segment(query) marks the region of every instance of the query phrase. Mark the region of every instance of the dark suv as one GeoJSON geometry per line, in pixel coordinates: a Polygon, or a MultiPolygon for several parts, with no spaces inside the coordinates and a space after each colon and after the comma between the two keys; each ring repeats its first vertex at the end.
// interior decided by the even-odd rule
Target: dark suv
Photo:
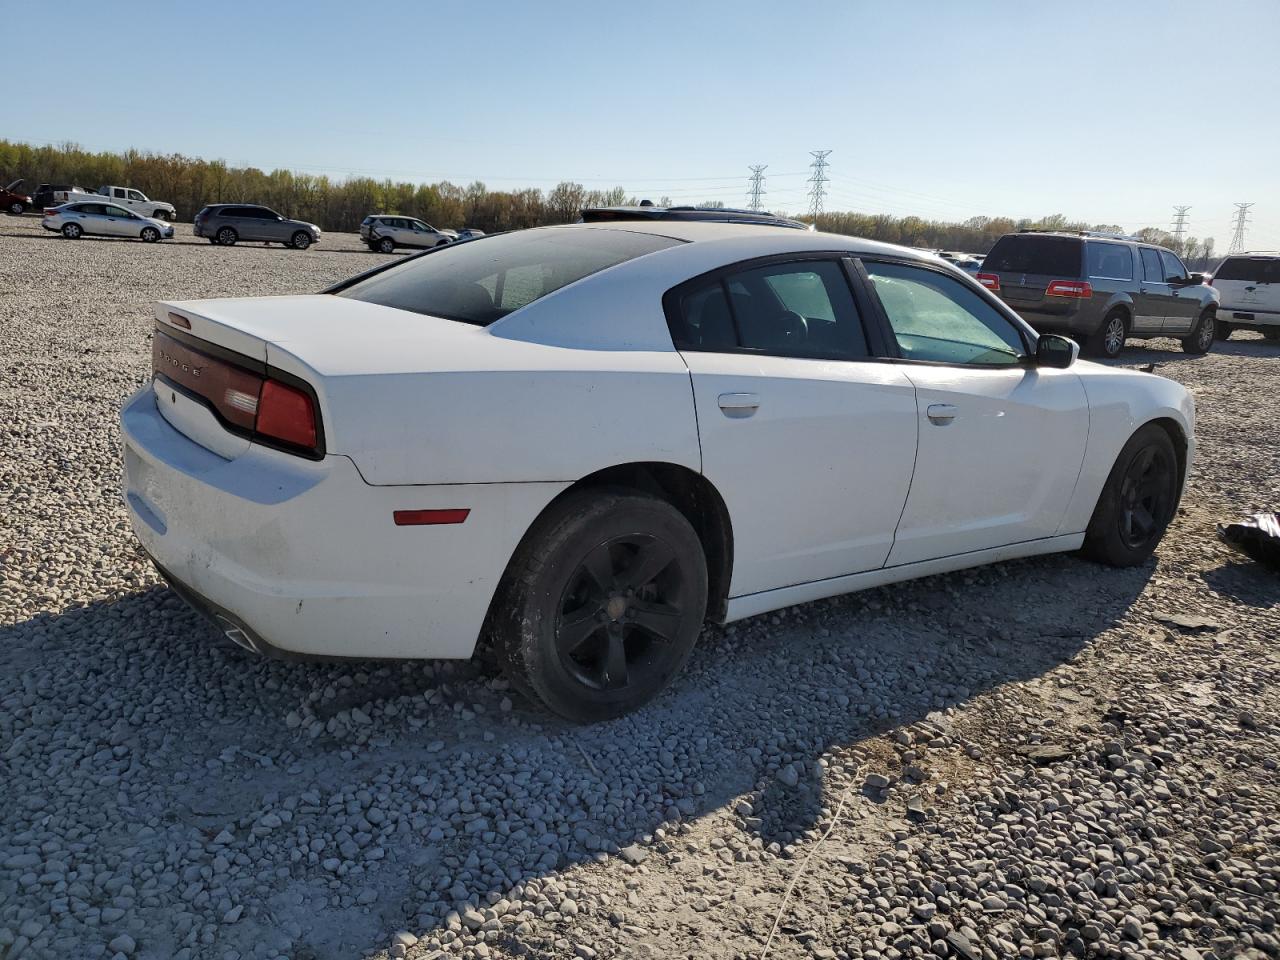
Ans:
{"type": "Polygon", "coordinates": [[[744,223],[771,226],[779,226],[805,230],[814,230],[810,224],[765,212],[730,208],[705,208],[688,206],[660,207],[645,202],[637,206],[587,208],[581,211],[581,222],[595,222],[653,220],[699,221],[744,223]]]}
{"type": "Polygon", "coordinates": [[[1219,296],[1216,290],[1204,284],[1204,276],[1189,273],[1179,257],[1170,250],[1127,237],[1085,232],[1023,232],[1001,236],[988,254],[975,278],[1007,303],[1039,332],[1064,334],[1077,340],[1092,354],[1105,357],[1118,356],[1128,338],[1174,337],[1180,340],[1185,351],[1200,355],[1212,347],[1219,296]]]}
{"type": "Polygon", "coordinates": [[[207,238],[210,243],[232,246],[238,241],[276,242],[302,250],[321,240],[321,229],[314,224],[288,219],[263,206],[246,204],[214,204],[203,208],[196,216],[193,223],[193,234],[207,238]]]}

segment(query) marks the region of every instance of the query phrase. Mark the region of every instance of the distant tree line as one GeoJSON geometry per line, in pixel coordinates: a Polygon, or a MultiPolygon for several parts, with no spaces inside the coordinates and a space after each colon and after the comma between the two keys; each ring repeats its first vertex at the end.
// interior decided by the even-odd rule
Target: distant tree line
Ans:
{"type": "MultiPolygon", "coordinates": [[[[91,190],[107,184],[130,186],[176,206],[182,219],[189,219],[205,204],[224,202],[246,202],[266,204],[286,216],[315,222],[324,230],[353,231],[369,213],[393,213],[418,217],[438,227],[474,227],[490,232],[572,222],[583,208],[639,202],[621,186],[606,190],[589,189],[567,180],[546,191],[534,188],[494,192],[478,181],[462,186],[446,181],[426,184],[353,177],[338,181],[329,177],[279,169],[268,172],[252,167],[232,167],[222,161],[136,151],[93,153],[73,143],[38,146],[0,139],[0,182],[23,178],[32,191],[38,183],[71,183],[91,190]]],[[[1117,225],[1075,223],[1059,213],[1036,220],[978,216],[959,223],[851,212],[830,212],[818,217],[818,229],[898,244],[984,254],[1001,234],[1023,229],[1088,229],[1124,233],[1117,225]]],[[[1214,240],[1190,238],[1180,244],[1168,232],[1149,226],[1136,235],[1178,250],[1195,270],[1204,268],[1214,260],[1214,240]]],[[[669,206],[666,196],[654,201],[669,206]]],[[[718,200],[702,206],[724,206],[718,200]]]]}

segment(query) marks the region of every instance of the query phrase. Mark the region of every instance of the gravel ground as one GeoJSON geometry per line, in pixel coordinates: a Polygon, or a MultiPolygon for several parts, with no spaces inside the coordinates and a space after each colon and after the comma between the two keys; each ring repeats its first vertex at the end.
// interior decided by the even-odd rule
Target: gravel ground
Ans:
{"type": "Polygon", "coordinates": [[[211,248],[180,225],[177,242],[67,241],[42,233],[35,218],[0,218],[0,957],[761,957],[1222,957],[1280,956],[1280,784],[1276,638],[1280,584],[1215,541],[1214,522],[1280,504],[1273,397],[1280,351],[1247,334],[1196,360],[1165,340],[1126,354],[1188,384],[1198,395],[1200,453],[1192,488],[1154,564],[1119,572],[1065,556],[1015,562],[791,609],[705,633],[689,668],[669,692],[636,715],[584,729],[545,716],[470,663],[288,664],[258,659],[224,641],[162,586],[133,543],[119,499],[118,406],[147,377],[152,299],[311,291],[387,258],[366,253],[353,236],[327,234],[318,249],[211,248]]]}

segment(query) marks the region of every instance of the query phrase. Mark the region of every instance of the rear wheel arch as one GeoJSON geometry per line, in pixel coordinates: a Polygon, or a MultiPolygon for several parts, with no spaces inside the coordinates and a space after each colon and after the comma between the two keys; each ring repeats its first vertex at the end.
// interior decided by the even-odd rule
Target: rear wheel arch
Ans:
{"type": "MultiPolygon", "coordinates": [[[[723,622],[726,616],[733,561],[733,536],[730,515],[721,494],[706,477],[687,467],[667,462],[646,461],[620,464],[599,470],[580,479],[550,501],[530,524],[521,540],[521,544],[538,525],[538,520],[565,498],[593,488],[611,492],[627,491],[645,494],[669,503],[685,517],[699,537],[707,563],[707,620],[723,622]]],[[[513,557],[521,551],[519,545],[513,553],[513,557]]]]}

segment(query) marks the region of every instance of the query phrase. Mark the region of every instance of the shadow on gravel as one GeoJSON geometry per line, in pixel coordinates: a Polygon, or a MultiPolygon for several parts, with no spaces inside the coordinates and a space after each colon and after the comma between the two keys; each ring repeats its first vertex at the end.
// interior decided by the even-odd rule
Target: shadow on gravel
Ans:
{"type": "Polygon", "coordinates": [[[1247,561],[1230,561],[1201,574],[1204,580],[1215,593],[1243,604],[1258,608],[1274,608],[1280,605],[1280,577],[1256,563],[1247,561]]]}
{"type": "MultiPolygon", "coordinates": [[[[168,856],[173,874],[201,878],[204,901],[186,882],[152,892],[160,906],[129,910],[146,922],[145,955],[161,955],[190,940],[172,919],[183,910],[203,913],[197,931],[233,903],[245,905],[240,922],[216,927],[219,951],[268,943],[294,956],[349,957],[397,928],[428,936],[466,903],[487,906],[534,879],[547,881],[575,863],[610,856],[678,821],[719,814],[749,844],[786,846],[813,828],[836,798],[824,795],[819,758],[854,748],[879,772],[899,777],[898,757],[879,733],[925,720],[946,731],[945,711],[987,690],[1041,675],[1071,657],[1126,615],[1154,569],[1106,570],[1069,556],[1012,562],[802,606],[705,632],[687,670],[658,700],[629,717],[584,728],[556,722],[471,665],[439,662],[293,663],[260,659],[232,646],[164,587],[0,627],[0,701],[18,706],[0,720],[0,739],[13,744],[0,766],[21,806],[4,824],[11,834],[92,831],[97,864],[168,856]],[[262,887],[264,863],[273,867],[272,890],[262,887]]],[[[93,887],[87,899],[107,901],[112,890],[93,887]]],[[[1048,699],[1046,721],[1059,712],[1048,699]]]]}

